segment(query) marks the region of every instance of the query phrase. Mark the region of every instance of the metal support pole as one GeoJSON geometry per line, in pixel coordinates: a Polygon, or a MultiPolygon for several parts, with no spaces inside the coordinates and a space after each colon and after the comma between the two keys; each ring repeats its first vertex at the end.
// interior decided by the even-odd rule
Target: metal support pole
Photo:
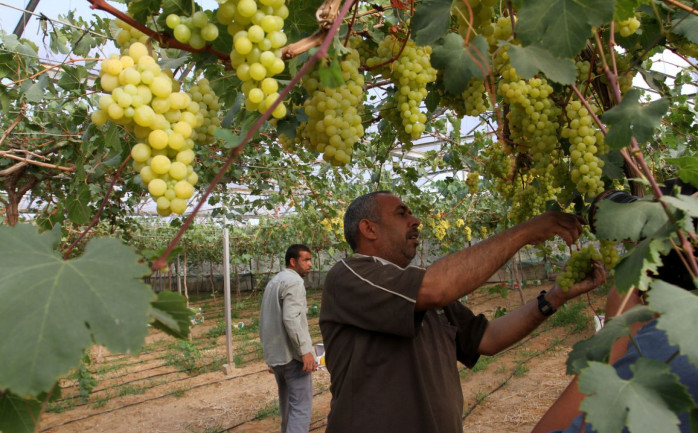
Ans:
{"type": "Polygon", "coordinates": [[[225,227],[223,235],[224,261],[223,265],[224,271],[224,290],[225,320],[226,332],[227,364],[223,365],[223,370],[226,375],[230,374],[234,366],[233,360],[232,339],[231,306],[230,279],[230,267],[229,244],[229,232],[227,227],[225,227]]]}
{"type": "Polygon", "coordinates": [[[18,22],[13,33],[18,37],[16,38],[21,38],[24,31],[26,25],[37,6],[40,0],[30,0],[22,16],[18,22]]]}
{"type": "Polygon", "coordinates": [[[182,284],[180,272],[181,267],[180,256],[177,257],[176,270],[177,286],[178,292],[181,296],[182,292],[182,284]]]}

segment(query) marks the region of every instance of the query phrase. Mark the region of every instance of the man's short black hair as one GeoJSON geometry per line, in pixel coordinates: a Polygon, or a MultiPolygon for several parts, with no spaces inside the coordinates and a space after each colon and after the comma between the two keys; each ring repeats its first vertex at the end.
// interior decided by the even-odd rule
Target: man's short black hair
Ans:
{"type": "Polygon", "coordinates": [[[300,256],[301,250],[306,252],[311,253],[310,248],[303,244],[294,244],[289,246],[286,252],[285,257],[285,264],[287,267],[290,266],[290,259],[294,259],[298,260],[300,256]]]}
{"type": "Polygon", "coordinates": [[[382,190],[362,195],[353,200],[347,209],[344,218],[344,231],[345,239],[354,252],[358,246],[359,232],[359,222],[364,219],[375,222],[380,220],[380,214],[375,196],[379,194],[393,194],[389,191],[382,190]]]}

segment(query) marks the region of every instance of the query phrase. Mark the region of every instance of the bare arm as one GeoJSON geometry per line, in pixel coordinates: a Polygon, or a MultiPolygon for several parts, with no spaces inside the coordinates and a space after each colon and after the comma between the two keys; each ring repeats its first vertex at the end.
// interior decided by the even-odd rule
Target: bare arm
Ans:
{"type": "MultiPolygon", "coordinates": [[[[520,340],[529,334],[547,318],[538,309],[537,300],[533,299],[523,306],[489,323],[478,348],[479,353],[483,355],[494,355],[520,340]]],[[[589,291],[605,282],[605,270],[600,262],[595,262],[594,267],[589,276],[565,292],[555,285],[544,297],[556,310],[569,300],[589,291]]]]}
{"type": "MultiPolygon", "coordinates": [[[[567,387],[553,404],[546,412],[531,433],[547,433],[554,430],[561,430],[567,428],[576,417],[581,413],[579,407],[586,396],[579,391],[577,384],[578,376],[575,376],[567,387]]],[[[614,287],[608,294],[606,306],[606,321],[614,316],[623,313],[618,311],[621,304],[621,299],[614,287]]],[[[629,339],[626,337],[616,340],[612,348],[609,363],[613,363],[625,353],[629,339]]],[[[642,302],[634,289],[634,293],[631,294],[629,300],[626,304],[624,311],[642,302]]],[[[631,325],[634,331],[640,328],[642,324],[638,323],[631,325]]]]}
{"type": "Polygon", "coordinates": [[[421,311],[441,307],[468,294],[479,287],[514,255],[519,249],[528,244],[538,244],[556,235],[561,236],[567,244],[573,244],[582,232],[581,222],[576,216],[557,212],[547,212],[542,215],[511,228],[471,247],[446,256],[436,262],[427,269],[417,297],[416,310],[421,311]]]}

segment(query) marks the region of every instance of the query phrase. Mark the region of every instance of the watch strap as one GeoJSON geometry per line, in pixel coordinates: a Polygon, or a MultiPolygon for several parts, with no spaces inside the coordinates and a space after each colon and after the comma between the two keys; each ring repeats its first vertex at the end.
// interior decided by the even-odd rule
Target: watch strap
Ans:
{"type": "Polygon", "coordinates": [[[545,298],[546,291],[544,290],[537,296],[538,308],[540,313],[547,317],[552,315],[556,310],[552,306],[545,298]]]}

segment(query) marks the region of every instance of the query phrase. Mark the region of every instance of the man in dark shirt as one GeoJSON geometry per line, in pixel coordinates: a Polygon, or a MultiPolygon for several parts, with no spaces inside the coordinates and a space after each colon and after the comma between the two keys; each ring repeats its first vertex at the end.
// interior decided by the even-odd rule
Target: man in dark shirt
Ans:
{"type": "Polygon", "coordinates": [[[328,273],[323,294],[320,324],[326,351],[326,364],[331,376],[332,398],[326,433],[371,431],[376,432],[454,433],[462,431],[463,401],[456,360],[472,368],[481,354],[493,355],[525,337],[566,301],[590,290],[605,281],[605,274],[599,262],[588,278],[564,292],[557,287],[503,317],[490,322],[482,315],[476,316],[457,300],[479,287],[523,246],[542,242],[558,234],[569,244],[575,242],[582,230],[579,220],[570,214],[549,212],[494,236],[474,246],[444,257],[425,269],[409,266],[417,248],[420,222],[399,198],[387,192],[376,192],[356,198],[346,211],[344,222],[345,236],[355,255],[337,263],[328,273]]]}

